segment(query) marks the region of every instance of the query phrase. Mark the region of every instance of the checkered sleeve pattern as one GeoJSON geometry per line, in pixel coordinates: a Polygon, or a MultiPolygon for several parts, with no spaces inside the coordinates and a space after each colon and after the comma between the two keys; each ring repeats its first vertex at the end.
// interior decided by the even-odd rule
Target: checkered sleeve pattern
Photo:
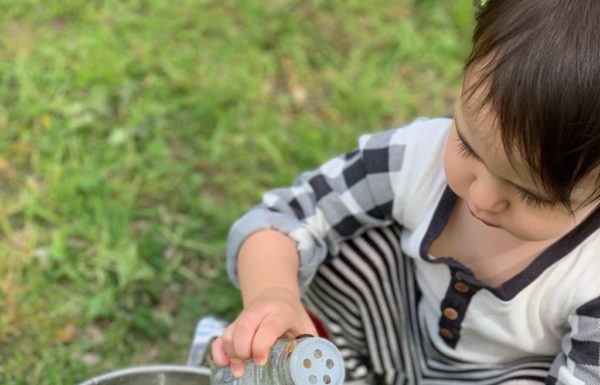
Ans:
{"type": "Polygon", "coordinates": [[[571,332],[563,340],[562,347],[563,353],[558,356],[554,362],[547,380],[547,384],[555,385],[600,385],[600,297],[599,297],[579,307],[570,318],[571,332]]]}
{"type": "Polygon", "coordinates": [[[228,270],[231,278],[236,282],[235,259],[239,247],[245,238],[254,231],[263,228],[270,228],[278,230],[290,236],[296,243],[301,257],[300,280],[304,288],[327,254],[336,254],[339,242],[355,236],[368,228],[386,225],[392,223],[392,211],[394,199],[394,190],[392,186],[392,177],[402,169],[405,146],[401,130],[392,130],[361,138],[359,148],[330,160],[317,169],[301,174],[291,187],[272,190],[264,195],[262,204],[249,211],[246,215],[233,225],[228,239],[228,270]]]}

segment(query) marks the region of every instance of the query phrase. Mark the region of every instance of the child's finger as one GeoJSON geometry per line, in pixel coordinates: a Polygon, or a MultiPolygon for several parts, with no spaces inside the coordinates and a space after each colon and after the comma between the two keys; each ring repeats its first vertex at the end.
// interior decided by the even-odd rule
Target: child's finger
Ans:
{"type": "Polygon", "coordinates": [[[252,345],[255,334],[262,318],[262,315],[251,312],[245,314],[236,321],[236,325],[232,335],[234,345],[235,357],[245,360],[251,359],[252,353],[252,345]]]}
{"type": "Polygon", "coordinates": [[[244,362],[238,359],[231,359],[230,364],[230,368],[232,373],[234,377],[239,378],[243,375],[244,371],[244,362]]]}
{"type": "Polygon", "coordinates": [[[230,364],[230,360],[223,347],[223,341],[221,336],[213,341],[211,348],[211,354],[214,361],[217,366],[221,367],[226,366],[230,364]]]}
{"type": "Polygon", "coordinates": [[[233,338],[235,327],[235,322],[227,327],[223,333],[220,338],[222,342],[222,346],[223,350],[229,359],[236,358],[234,346],[234,342],[233,338]]]}
{"type": "Polygon", "coordinates": [[[315,325],[308,315],[308,313],[298,329],[293,328],[295,329],[292,330],[296,336],[303,334],[308,334],[314,336],[318,336],[319,334],[315,325]]]}
{"type": "Polygon", "coordinates": [[[283,333],[279,333],[268,327],[260,327],[253,339],[252,350],[252,357],[255,364],[259,366],[263,366],[266,362],[268,358],[270,348],[283,333]]]}
{"type": "Polygon", "coordinates": [[[268,358],[269,351],[271,347],[276,341],[280,337],[293,328],[294,321],[287,317],[275,316],[267,316],[261,322],[254,336],[252,343],[252,356],[253,360],[257,365],[261,366],[265,364],[268,358]]]}

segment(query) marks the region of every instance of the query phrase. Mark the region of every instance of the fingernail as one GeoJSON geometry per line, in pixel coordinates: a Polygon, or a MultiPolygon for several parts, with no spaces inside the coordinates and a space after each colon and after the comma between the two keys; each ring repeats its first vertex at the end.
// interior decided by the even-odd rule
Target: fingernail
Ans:
{"type": "Polygon", "coordinates": [[[239,378],[242,377],[243,373],[243,366],[239,365],[233,364],[231,366],[231,370],[232,374],[235,378],[239,378]]]}
{"type": "Polygon", "coordinates": [[[260,367],[266,365],[267,359],[267,357],[263,357],[255,360],[255,364],[260,367]]]}
{"type": "Polygon", "coordinates": [[[306,333],[305,334],[301,334],[295,337],[295,339],[310,338],[314,337],[314,335],[306,333]]]}

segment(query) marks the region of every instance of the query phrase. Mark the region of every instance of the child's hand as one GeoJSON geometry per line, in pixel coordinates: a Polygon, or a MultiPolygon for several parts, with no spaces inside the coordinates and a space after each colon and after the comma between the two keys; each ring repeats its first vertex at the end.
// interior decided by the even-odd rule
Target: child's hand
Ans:
{"type": "Polygon", "coordinates": [[[305,310],[297,295],[284,288],[274,287],[263,291],[250,303],[246,307],[234,322],[229,325],[221,336],[212,343],[212,356],[217,366],[223,366],[230,365],[233,375],[237,377],[243,375],[244,361],[252,359],[259,367],[266,363],[271,346],[282,336],[293,337],[302,334],[317,334],[316,329],[305,310]]]}

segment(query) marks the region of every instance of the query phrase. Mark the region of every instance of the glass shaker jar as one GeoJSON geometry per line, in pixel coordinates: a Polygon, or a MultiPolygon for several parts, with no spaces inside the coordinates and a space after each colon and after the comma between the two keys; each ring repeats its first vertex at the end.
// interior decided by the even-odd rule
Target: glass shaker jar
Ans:
{"type": "Polygon", "coordinates": [[[276,342],[271,349],[267,363],[261,367],[257,366],[251,361],[246,363],[242,377],[238,378],[234,377],[229,367],[218,367],[211,365],[210,385],[343,385],[345,370],[341,353],[333,343],[326,339],[310,336],[302,336],[295,339],[283,339],[276,342]]]}

